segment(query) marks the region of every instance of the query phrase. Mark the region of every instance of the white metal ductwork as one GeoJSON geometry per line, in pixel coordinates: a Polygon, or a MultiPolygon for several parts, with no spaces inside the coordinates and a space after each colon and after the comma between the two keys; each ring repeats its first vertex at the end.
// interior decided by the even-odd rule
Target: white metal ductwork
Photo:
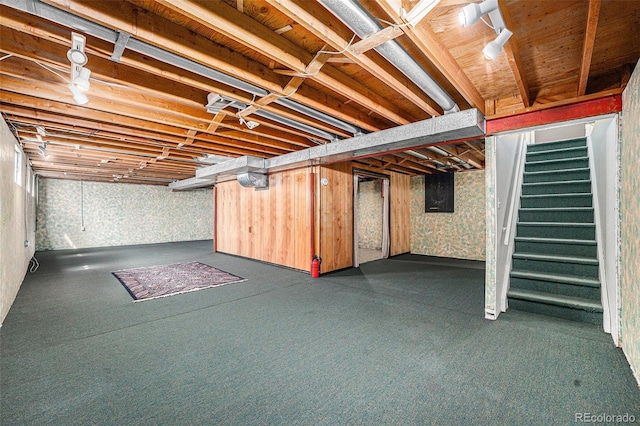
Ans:
{"type": "Polygon", "coordinates": [[[237,180],[241,186],[246,187],[252,187],[258,189],[264,189],[268,188],[268,175],[264,174],[249,172],[244,173],[237,173],[237,180]]]}
{"type": "MultiPolygon", "coordinates": [[[[166,50],[137,39],[127,33],[124,37],[121,31],[116,31],[38,0],[0,0],[0,4],[25,12],[29,13],[62,25],[72,28],[77,31],[114,44],[114,59],[119,59],[125,48],[174,66],[200,75],[213,80],[246,92],[253,96],[260,97],[267,96],[270,92],[262,88],[166,50]]],[[[346,131],[355,135],[364,134],[363,130],[351,124],[282,96],[273,102],[281,105],[299,113],[346,131]]],[[[335,135],[327,139],[328,132],[324,132],[323,139],[336,140],[335,135]]],[[[268,113],[272,115],[285,120],[285,117],[272,113],[268,113]]],[[[292,122],[295,120],[287,119],[292,122]]]]}
{"type": "MultiPolygon", "coordinates": [[[[306,132],[330,142],[339,141],[339,136],[317,128],[271,112],[263,110],[255,110],[253,114],[305,132],[306,132]]],[[[209,93],[208,98],[208,103],[204,106],[209,113],[215,114],[228,107],[234,108],[240,111],[245,109],[247,105],[231,97],[220,95],[213,93],[209,93]]],[[[251,130],[256,127],[259,123],[248,121],[244,121],[251,130]]]]}
{"type": "MultiPolygon", "coordinates": [[[[419,87],[442,108],[445,113],[458,112],[459,108],[453,99],[394,39],[375,47],[375,50],[385,58],[419,87]]],[[[363,39],[382,30],[383,29],[373,17],[355,0],[319,0],[322,4],[345,24],[357,35],[363,39]]]]}

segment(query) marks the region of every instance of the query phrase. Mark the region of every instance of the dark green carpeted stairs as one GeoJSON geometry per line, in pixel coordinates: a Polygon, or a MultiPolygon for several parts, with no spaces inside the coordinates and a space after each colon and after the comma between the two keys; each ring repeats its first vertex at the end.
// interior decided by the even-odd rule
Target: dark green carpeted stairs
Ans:
{"type": "Polygon", "coordinates": [[[508,298],[510,308],[598,325],[602,325],[602,309],[592,193],[586,139],[577,139],[528,145],[512,265],[508,298]]]}

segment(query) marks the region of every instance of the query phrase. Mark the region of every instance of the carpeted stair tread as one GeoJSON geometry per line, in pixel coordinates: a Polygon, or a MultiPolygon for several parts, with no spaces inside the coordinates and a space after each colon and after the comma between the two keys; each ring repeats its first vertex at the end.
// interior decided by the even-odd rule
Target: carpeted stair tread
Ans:
{"type": "Polygon", "coordinates": [[[518,278],[528,279],[542,281],[546,281],[590,287],[600,287],[600,280],[593,278],[581,277],[573,275],[544,273],[535,271],[517,270],[511,270],[510,276],[518,278]]]}
{"type": "Polygon", "coordinates": [[[567,180],[590,179],[590,172],[588,167],[576,167],[572,168],[568,168],[540,171],[524,171],[523,180],[524,183],[542,182],[551,182],[567,180]]]}
{"type": "Polygon", "coordinates": [[[576,197],[592,196],[592,194],[590,193],[566,193],[564,194],[538,194],[522,195],[522,198],[538,198],[553,197],[557,198],[576,197]]]}
{"type": "Polygon", "coordinates": [[[577,138],[561,140],[545,142],[541,142],[533,144],[527,146],[527,151],[532,152],[545,151],[555,149],[561,149],[565,147],[582,147],[586,146],[586,138],[582,137],[581,138],[577,138]]]}
{"type": "MultiPolygon", "coordinates": [[[[551,154],[554,155],[570,155],[575,153],[574,157],[584,157],[584,152],[587,147],[585,146],[573,146],[566,148],[548,149],[544,150],[527,152],[527,159],[551,154]]],[[[568,156],[561,158],[569,158],[568,156]]]]}
{"type": "Polygon", "coordinates": [[[577,264],[598,265],[598,260],[594,258],[575,256],[552,255],[548,254],[528,253],[514,253],[512,257],[516,259],[531,260],[546,261],[553,262],[570,263],[577,264]]]}
{"type": "Polygon", "coordinates": [[[554,194],[581,193],[586,194],[591,193],[591,180],[563,180],[565,181],[545,182],[531,182],[522,184],[522,195],[534,195],[538,194],[543,195],[554,194]]]}
{"type": "Polygon", "coordinates": [[[581,245],[591,245],[595,246],[597,244],[595,240],[568,239],[554,238],[529,237],[516,237],[514,240],[524,242],[532,242],[556,244],[581,245]]]}
{"type": "Polygon", "coordinates": [[[577,160],[584,160],[588,161],[588,157],[571,157],[569,158],[551,159],[547,160],[533,161],[526,161],[527,166],[528,165],[550,164],[562,163],[565,162],[569,162],[577,160]]]}
{"type": "Polygon", "coordinates": [[[522,185],[529,186],[549,186],[560,185],[575,184],[579,184],[590,183],[590,180],[562,180],[564,181],[542,182],[535,182],[525,183],[522,185]]]}
{"type": "Polygon", "coordinates": [[[555,211],[564,212],[566,211],[575,212],[594,211],[593,207],[539,207],[533,208],[520,208],[519,211],[555,211]]]}
{"type": "Polygon", "coordinates": [[[583,150],[587,147],[585,146],[575,146],[577,147],[572,147],[552,149],[532,151],[530,151],[526,154],[529,156],[535,156],[547,154],[557,153],[580,152],[585,151],[583,150]]]}
{"type": "Polygon", "coordinates": [[[581,146],[579,147],[573,147],[559,148],[551,150],[543,150],[532,152],[527,152],[526,159],[527,162],[562,159],[583,157],[587,155],[587,146],[581,146]]]}
{"type": "Polygon", "coordinates": [[[586,168],[575,168],[559,169],[547,171],[525,171],[524,174],[527,175],[535,176],[539,175],[558,174],[566,173],[571,172],[589,172],[590,170],[588,167],[586,168]]]}
{"type": "Polygon", "coordinates": [[[518,225],[533,227],[557,227],[568,228],[566,227],[582,228],[595,227],[595,224],[591,223],[587,223],[557,222],[518,222],[518,225]]]}
{"type": "Polygon", "coordinates": [[[559,306],[569,308],[582,310],[591,312],[602,313],[603,309],[601,303],[596,301],[580,298],[556,294],[543,293],[529,290],[517,289],[511,289],[508,293],[508,297],[523,300],[559,306]]]}

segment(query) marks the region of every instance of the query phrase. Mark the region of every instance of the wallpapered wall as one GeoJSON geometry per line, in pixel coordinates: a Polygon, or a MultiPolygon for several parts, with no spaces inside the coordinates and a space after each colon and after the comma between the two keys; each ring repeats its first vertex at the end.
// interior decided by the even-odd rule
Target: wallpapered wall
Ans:
{"type": "Polygon", "coordinates": [[[358,183],[358,242],[360,248],[373,249],[381,250],[382,246],[383,199],[382,196],[381,180],[375,180],[371,181],[358,183]]]}
{"type": "Polygon", "coordinates": [[[640,60],[623,94],[623,107],[621,124],[620,157],[621,168],[620,175],[620,235],[621,239],[620,252],[621,322],[621,339],[623,349],[640,385],[640,280],[638,276],[638,268],[640,256],[640,185],[640,174],[640,60]]]}
{"type": "Polygon", "coordinates": [[[0,120],[0,264],[0,323],[1,325],[14,301],[25,275],[31,258],[34,252],[34,231],[35,221],[34,198],[30,187],[31,179],[31,174],[27,166],[26,157],[22,155],[20,180],[21,184],[16,183],[15,176],[16,140],[2,117],[0,120]],[[29,245],[25,248],[25,240],[29,240],[29,245]]]}
{"type": "Polygon", "coordinates": [[[454,197],[455,213],[425,213],[424,177],[411,177],[411,253],[436,256],[476,260],[485,260],[486,238],[485,231],[486,227],[485,220],[486,209],[485,200],[485,171],[470,171],[472,172],[456,173],[454,179],[454,197]]]}
{"type": "Polygon", "coordinates": [[[211,189],[179,192],[172,192],[165,186],[88,182],[52,179],[40,179],[37,215],[36,249],[44,250],[95,247],[211,239],[213,234],[213,198],[211,189]]]}

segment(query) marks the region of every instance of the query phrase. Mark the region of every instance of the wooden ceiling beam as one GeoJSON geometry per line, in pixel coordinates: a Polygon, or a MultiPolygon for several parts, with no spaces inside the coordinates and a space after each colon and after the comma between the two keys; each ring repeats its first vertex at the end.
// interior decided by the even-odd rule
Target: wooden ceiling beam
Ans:
{"type": "MultiPolygon", "coordinates": [[[[504,47],[505,54],[507,55],[507,59],[515,80],[522,103],[525,108],[528,108],[531,104],[528,82],[525,72],[517,42],[517,38],[515,32],[509,39],[504,47]]],[[[506,28],[511,29],[515,28],[512,23],[507,5],[505,0],[498,0],[499,8],[505,24],[506,28]]]]}
{"type": "MultiPolygon", "coordinates": [[[[157,154],[159,149],[171,148],[167,146],[145,145],[139,143],[125,142],[120,142],[93,136],[92,138],[68,134],[52,133],[42,139],[50,145],[62,145],[74,149],[95,148],[111,152],[120,152],[124,154],[145,155],[152,156],[157,154]]],[[[27,137],[31,143],[41,144],[38,142],[33,142],[35,135],[29,132],[20,131],[19,134],[23,142],[27,143],[27,137]]],[[[193,153],[183,152],[176,152],[175,157],[192,161],[193,153]]]]}
{"type": "MultiPolygon", "coordinates": [[[[280,93],[284,84],[277,83],[282,78],[262,65],[215,43],[159,16],[150,21],[145,15],[149,12],[128,3],[118,3],[118,9],[113,8],[112,2],[82,2],[74,0],[44,0],[57,7],[111,28],[126,31],[138,39],[152,44],[230,75],[236,76],[274,93],[280,93]]],[[[409,121],[405,118],[406,113],[381,97],[375,95],[358,82],[337,71],[329,73],[320,72],[315,79],[326,87],[348,98],[396,123],[404,124],[409,121]]],[[[301,96],[291,97],[310,107],[321,106],[311,98],[307,99],[301,96]]],[[[245,17],[239,19],[251,19],[232,8],[234,12],[233,17],[245,17]]],[[[299,59],[295,61],[298,65],[292,68],[299,72],[303,70],[300,65],[303,61],[299,59]]],[[[222,7],[231,8],[222,2],[217,2],[215,8],[222,7]]],[[[300,52],[300,48],[291,44],[286,46],[300,52]]],[[[132,1],[144,8],[144,1],[132,1]]],[[[321,111],[331,114],[333,112],[325,107],[321,111]]],[[[293,56],[285,52],[284,56],[288,58],[293,56]]],[[[283,47],[277,47],[277,51],[282,51],[283,47]]],[[[361,128],[367,127],[356,123],[361,128]]]]}
{"type": "MultiPolygon", "coordinates": [[[[33,110],[6,104],[0,104],[3,111],[14,125],[26,124],[34,126],[42,125],[48,130],[67,132],[67,137],[71,138],[77,136],[96,138],[101,142],[97,144],[111,145],[129,147],[131,142],[152,146],[162,146],[166,143],[176,145],[176,149],[190,157],[199,156],[205,153],[223,155],[263,155],[264,151],[257,152],[256,149],[233,147],[218,144],[215,139],[199,142],[197,138],[191,147],[186,146],[180,147],[179,145],[183,138],[169,136],[164,134],[160,135],[129,127],[113,126],[107,124],[74,118],[68,116],[62,117],[43,111],[33,110]],[[57,119],[63,119],[65,123],[58,123],[51,121],[57,119]]],[[[274,156],[286,152],[280,150],[270,153],[274,156]]],[[[81,145],[94,142],[82,140],[81,145]]]]}
{"type": "Polygon", "coordinates": [[[454,147],[450,147],[445,145],[441,145],[437,147],[450,154],[453,157],[463,161],[477,169],[484,169],[484,164],[482,164],[477,161],[467,152],[460,152],[454,147]]]}
{"type": "MultiPolygon", "coordinates": [[[[144,9],[125,2],[118,3],[117,11],[113,7],[114,2],[79,2],[64,0],[44,0],[56,7],[116,30],[122,30],[131,34],[140,40],[152,44],[229,75],[235,76],[273,93],[281,93],[285,81],[270,69],[259,63],[251,60],[183,27],[158,16],[151,20],[144,9]]],[[[345,106],[341,100],[332,97],[313,88],[304,86],[292,95],[291,99],[350,123],[368,131],[376,131],[387,127],[377,118],[370,117],[365,113],[352,107],[345,106]]],[[[149,58],[127,50],[121,59],[121,63],[210,91],[214,88],[224,86],[203,77],[167,66],[159,69],[157,63],[149,58]]],[[[380,116],[398,117],[403,115],[403,111],[381,98],[380,116]]],[[[53,29],[49,26],[44,28],[34,27],[37,23],[27,19],[27,28],[20,31],[37,33],[40,38],[53,29]]],[[[249,102],[244,91],[225,86],[229,93],[225,93],[244,102],[249,102]]],[[[53,36],[58,42],[65,41],[68,37],[53,36]]],[[[102,50],[107,58],[111,53],[111,48],[102,50]]],[[[7,13],[19,13],[6,7],[7,13]]],[[[366,98],[363,94],[359,101],[364,102],[366,98]]],[[[88,44],[87,50],[91,51],[92,45],[88,44]]],[[[3,8],[3,25],[5,17],[3,8]]]]}
{"type": "MultiPolygon", "coordinates": [[[[87,116],[86,110],[82,107],[21,94],[0,90],[0,102],[4,102],[3,109],[14,108],[12,114],[24,114],[28,116],[38,118],[45,110],[44,114],[53,113],[62,114],[65,120],[83,118],[87,116]],[[31,105],[28,109],[20,111],[20,105],[31,105]]],[[[268,156],[279,155],[291,151],[269,146],[256,145],[253,140],[248,141],[227,138],[222,136],[202,133],[197,136],[198,141],[192,145],[200,148],[208,146],[202,144],[213,144],[238,155],[245,155],[268,156]]],[[[140,119],[115,115],[107,112],[91,111],[91,119],[104,123],[119,123],[123,126],[130,128],[161,130],[172,135],[183,136],[187,130],[170,126],[163,126],[140,119]]],[[[163,137],[159,132],[158,137],[163,137]]]]}
{"type": "Polygon", "coordinates": [[[327,62],[331,55],[319,51],[313,59],[305,69],[304,73],[294,77],[287,83],[283,89],[283,95],[271,93],[253,102],[246,108],[238,112],[237,116],[245,117],[273,102],[277,101],[280,97],[284,96],[289,97],[295,93],[308,76],[312,76],[318,73],[324,64],[327,62]]]}
{"type": "Polygon", "coordinates": [[[40,104],[34,103],[21,103],[35,101],[35,98],[18,94],[0,92],[0,101],[4,99],[15,104],[5,103],[1,104],[3,112],[11,115],[12,120],[28,123],[41,123],[48,128],[52,127],[58,129],[67,130],[68,126],[80,132],[95,132],[100,133],[104,132],[111,137],[121,140],[129,140],[129,138],[139,138],[148,140],[152,143],[162,143],[169,142],[178,144],[184,139],[184,135],[187,130],[168,126],[164,126],[160,129],[149,130],[149,127],[137,127],[136,124],[143,125],[143,121],[131,121],[126,124],[116,125],[95,120],[93,114],[91,119],[87,119],[85,115],[80,114],[76,116],[71,114],[63,115],[62,109],[48,110],[48,105],[38,110],[40,104]]]}
{"type": "Polygon", "coordinates": [[[406,167],[400,166],[386,162],[377,158],[362,158],[354,160],[354,162],[363,164],[378,170],[385,171],[392,171],[412,176],[420,173],[406,167]]]}
{"type": "MultiPolygon", "coordinates": [[[[91,90],[88,95],[98,95],[110,101],[114,100],[135,106],[143,106],[150,112],[155,111],[164,117],[168,117],[172,115],[181,116],[187,119],[193,118],[209,122],[211,115],[205,111],[204,107],[188,99],[169,99],[165,97],[143,92],[138,95],[132,95],[137,89],[111,85],[103,82],[94,80],[91,90]]],[[[266,120],[257,120],[265,126],[258,130],[252,131],[245,128],[246,133],[253,133],[285,142],[297,144],[304,148],[312,145],[307,139],[309,134],[266,120]],[[287,135],[286,132],[298,136],[287,135]]],[[[31,62],[27,61],[19,62],[17,58],[12,58],[3,65],[2,72],[8,75],[21,78],[25,73],[38,80],[48,81],[54,84],[62,84],[62,79],[52,80],[53,74],[31,62]]],[[[326,125],[326,129],[346,137],[351,135],[343,131],[337,131],[332,127],[326,125]]],[[[307,121],[311,125],[315,125],[315,121],[307,121]]],[[[205,131],[203,123],[200,129],[205,131]]],[[[235,129],[244,129],[236,125],[235,129]]],[[[181,127],[186,126],[183,121],[181,127]]],[[[61,66],[61,71],[66,67],[61,66]]],[[[66,92],[70,98],[70,93],[66,92]]]]}
{"type": "Polygon", "coordinates": [[[356,43],[352,44],[349,48],[350,53],[355,56],[360,55],[372,49],[373,49],[386,42],[394,39],[404,34],[402,28],[394,26],[389,26],[371,35],[356,43]]]}
{"type": "MultiPolygon", "coordinates": [[[[449,81],[455,88],[472,107],[479,109],[484,115],[485,111],[485,101],[478,90],[471,81],[450,52],[442,43],[436,34],[428,24],[415,25],[404,25],[402,29],[410,39],[425,55],[449,81]]],[[[398,12],[388,0],[375,0],[376,4],[379,6],[389,15],[392,22],[398,25],[406,24],[400,16],[398,12]]]]}
{"type": "MultiPolygon", "coordinates": [[[[339,52],[344,51],[344,55],[355,63],[360,66],[402,96],[424,111],[433,116],[441,115],[439,108],[432,102],[427,102],[412,89],[406,85],[406,81],[401,81],[388,72],[374,61],[365,55],[355,54],[348,49],[349,41],[344,39],[330,27],[320,20],[313,14],[291,0],[265,0],[272,6],[293,20],[327,44],[331,46],[339,52]]],[[[405,122],[398,122],[398,124],[408,124],[405,122]]],[[[305,6],[311,6],[311,3],[306,3],[305,6]]]]}
{"type": "MultiPolygon", "coordinates": [[[[102,93],[92,87],[89,104],[83,107],[78,107],[70,103],[70,109],[75,107],[84,110],[86,114],[93,115],[97,113],[103,113],[114,117],[114,122],[118,122],[117,117],[123,116],[146,121],[150,123],[167,124],[185,129],[195,129],[205,133],[208,121],[201,119],[191,119],[178,114],[164,113],[159,110],[155,110],[131,99],[137,97],[130,93],[119,104],[120,99],[107,95],[107,99],[99,97],[102,93]],[[118,111],[117,115],[112,113],[114,110],[118,111]]],[[[42,84],[38,87],[33,84],[4,75],[0,75],[0,83],[5,90],[57,102],[68,103],[70,95],[66,89],[66,85],[42,84]]],[[[250,139],[253,144],[293,151],[300,149],[300,145],[266,138],[256,134],[252,135],[248,132],[237,132],[233,137],[242,140],[250,139]]],[[[304,146],[311,146],[310,142],[304,146]]],[[[232,127],[231,130],[238,130],[232,127]]]]}
{"type": "MultiPolygon", "coordinates": [[[[88,48],[89,64],[92,70],[92,78],[117,84],[116,89],[122,85],[140,90],[160,99],[167,98],[174,102],[191,104],[194,108],[204,111],[204,101],[206,97],[203,91],[213,91],[211,83],[195,76],[190,79],[184,72],[180,73],[170,69],[150,65],[148,59],[141,58],[130,67],[127,63],[132,63],[131,59],[125,59],[120,65],[109,60],[107,48],[97,49],[93,46],[88,48]],[[145,70],[137,70],[140,66],[145,70]]],[[[39,39],[31,35],[18,32],[18,30],[2,28],[2,35],[3,39],[2,50],[28,60],[41,61],[50,66],[59,70],[64,75],[69,72],[68,60],[66,56],[68,46],[46,40],[39,39]],[[39,53],[43,51],[48,52],[45,60],[39,53]]],[[[269,111],[298,122],[345,137],[351,137],[350,133],[318,121],[282,108],[267,108],[265,108],[269,111]]],[[[237,99],[242,102],[251,103],[251,98],[231,90],[218,88],[220,93],[237,99]]],[[[283,129],[281,125],[270,123],[269,127],[279,130],[283,129]]]]}
{"type": "MultiPolygon", "coordinates": [[[[89,128],[80,128],[63,124],[25,118],[18,118],[12,115],[8,115],[8,120],[17,126],[40,125],[47,129],[47,137],[64,137],[81,145],[89,143],[97,144],[95,146],[104,146],[131,147],[137,149],[153,149],[164,146],[168,143],[170,143],[172,147],[177,148],[175,142],[162,142],[150,139],[130,136],[124,137],[123,133],[118,134],[101,131],[93,130],[89,128]]],[[[27,134],[30,138],[36,131],[28,131],[23,129],[19,129],[19,135],[27,134]]],[[[187,150],[183,150],[185,156],[193,154],[187,150]]]]}
{"type": "Polygon", "coordinates": [[[586,94],[587,85],[593,52],[601,4],[601,0],[589,0],[586,28],[582,51],[580,68],[578,80],[578,88],[577,95],[582,96],[586,94]]]}

